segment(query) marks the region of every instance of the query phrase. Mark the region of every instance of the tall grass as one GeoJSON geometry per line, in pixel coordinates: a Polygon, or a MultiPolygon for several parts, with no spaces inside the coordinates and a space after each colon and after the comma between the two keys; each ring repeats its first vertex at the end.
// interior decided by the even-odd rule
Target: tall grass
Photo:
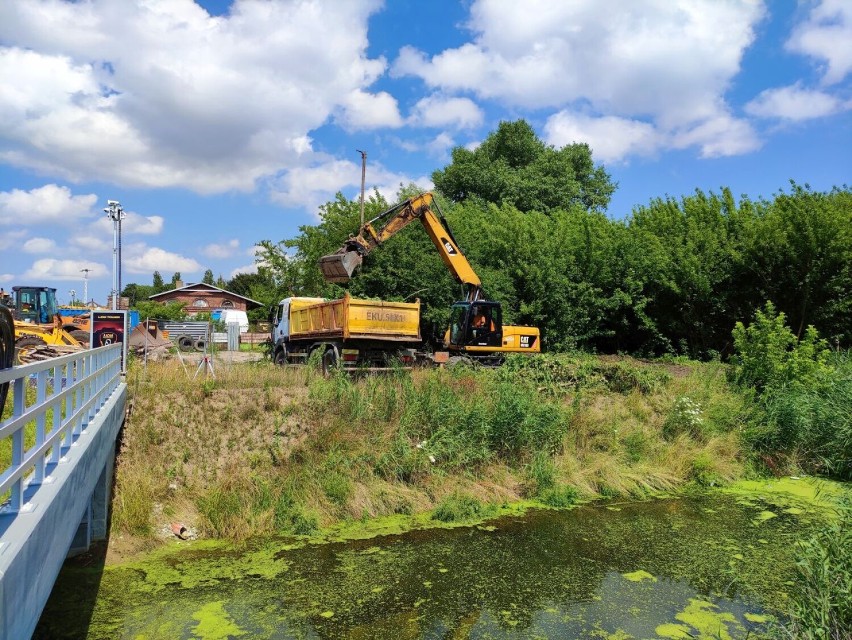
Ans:
{"type": "Polygon", "coordinates": [[[847,640],[852,632],[852,502],[846,502],[841,508],[841,514],[837,521],[807,541],[800,542],[797,554],[797,578],[793,592],[789,615],[791,620],[784,629],[790,637],[803,640],[847,640]]]}
{"type": "Polygon", "coordinates": [[[716,365],[679,365],[671,370],[627,359],[601,360],[586,356],[546,357],[541,364],[512,359],[504,369],[415,370],[376,377],[352,378],[340,372],[326,379],[306,367],[275,367],[265,363],[218,368],[215,380],[195,380],[177,363],[149,363],[147,371],[133,370],[129,376],[133,405],[118,463],[118,487],[114,522],[120,529],[139,536],[160,530],[157,505],[193,523],[204,535],[236,539],[272,533],[303,534],[334,523],[393,514],[412,514],[442,507],[442,518],[462,517],[475,504],[487,505],[526,498],[562,508],[583,497],[637,495],[690,482],[716,485],[742,473],[738,434],[744,422],[743,395],[732,391],[716,365]],[[702,419],[690,421],[688,411],[672,418],[687,396],[702,419]]]}

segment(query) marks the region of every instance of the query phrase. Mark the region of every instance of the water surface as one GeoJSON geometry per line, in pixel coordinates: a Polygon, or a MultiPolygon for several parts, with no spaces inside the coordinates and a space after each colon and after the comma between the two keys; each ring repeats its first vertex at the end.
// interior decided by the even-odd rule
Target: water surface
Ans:
{"type": "Polygon", "coordinates": [[[783,607],[793,575],[794,541],[807,536],[818,521],[805,507],[789,509],[723,494],[582,507],[569,511],[535,511],[490,522],[486,526],[422,531],[344,543],[312,544],[288,551],[285,541],[265,540],[244,549],[218,550],[188,545],[134,564],[105,569],[68,564],[61,575],[35,636],[43,638],[394,638],[732,638],[759,637],[767,618],[783,607]]]}

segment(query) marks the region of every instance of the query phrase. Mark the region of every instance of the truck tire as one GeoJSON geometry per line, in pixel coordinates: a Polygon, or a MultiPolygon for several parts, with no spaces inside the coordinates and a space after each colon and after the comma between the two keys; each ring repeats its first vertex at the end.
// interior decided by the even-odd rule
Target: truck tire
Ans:
{"type": "Polygon", "coordinates": [[[287,355],[286,348],[282,346],[282,347],[276,350],[274,356],[274,364],[281,366],[285,366],[287,363],[287,355]]]}
{"type": "Polygon", "coordinates": [[[194,347],[194,344],[191,336],[181,335],[176,340],[178,348],[182,351],[186,352],[188,351],[192,351],[194,347]]]}
{"type": "Polygon", "coordinates": [[[193,344],[194,349],[198,352],[204,352],[206,349],[206,340],[202,338],[195,340],[193,344]]]}
{"type": "Polygon", "coordinates": [[[324,377],[329,377],[338,366],[338,357],[336,349],[333,347],[328,347],[323,354],[321,363],[322,369],[322,373],[324,377]]]}

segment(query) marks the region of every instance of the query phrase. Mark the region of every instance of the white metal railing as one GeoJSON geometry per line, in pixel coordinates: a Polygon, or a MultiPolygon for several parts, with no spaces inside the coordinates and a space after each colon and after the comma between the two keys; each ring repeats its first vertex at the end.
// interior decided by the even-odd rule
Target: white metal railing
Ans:
{"type": "Polygon", "coordinates": [[[27,508],[23,503],[24,489],[47,481],[46,470],[48,465],[59,463],[63,454],[84,430],[121,382],[121,366],[122,344],[115,344],[9,369],[0,370],[0,384],[11,382],[6,405],[12,404],[12,414],[0,423],[0,445],[4,446],[7,439],[11,441],[11,462],[0,474],[0,496],[10,495],[0,509],[1,514],[17,513],[27,508]],[[34,393],[27,394],[27,387],[34,387],[34,393]],[[28,440],[34,440],[30,447],[26,446],[28,440]]]}

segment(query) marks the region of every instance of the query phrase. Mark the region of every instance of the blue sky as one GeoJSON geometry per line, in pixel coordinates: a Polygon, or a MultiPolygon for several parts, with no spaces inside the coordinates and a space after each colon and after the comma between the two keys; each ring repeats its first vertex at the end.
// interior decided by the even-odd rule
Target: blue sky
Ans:
{"type": "Polygon", "coordinates": [[[0,285],[39,284],[57,287],[61,302],[83,294],[83,269],[88,269],[88,298],[104,303],[112,286],[113,227],[102,210],[111,199],[124,207],[122,282],[150,283],[153,271],[197,282],[208,267],[225,278],[254,269],[254,244],[293,237],[337,191],[356,198],[360,185],[360,148],[368,153],[367,184],[393,200],[399,184],[413,182],[429,190],[431,172],[446,165],[453,146],[477,146],[501,120],[527,119],[542,139],[555,146],[584,141],[619,184],[607,213],[617,219],[655,197],[730,187],[735,193],[769,197],[795,180],[821,190],[852,182],[852,3],[847,0],[779,1],[741,0],[468,0],[463,2],[407,0],[144,0],[3,0],[0,4],[0,285]]]}

